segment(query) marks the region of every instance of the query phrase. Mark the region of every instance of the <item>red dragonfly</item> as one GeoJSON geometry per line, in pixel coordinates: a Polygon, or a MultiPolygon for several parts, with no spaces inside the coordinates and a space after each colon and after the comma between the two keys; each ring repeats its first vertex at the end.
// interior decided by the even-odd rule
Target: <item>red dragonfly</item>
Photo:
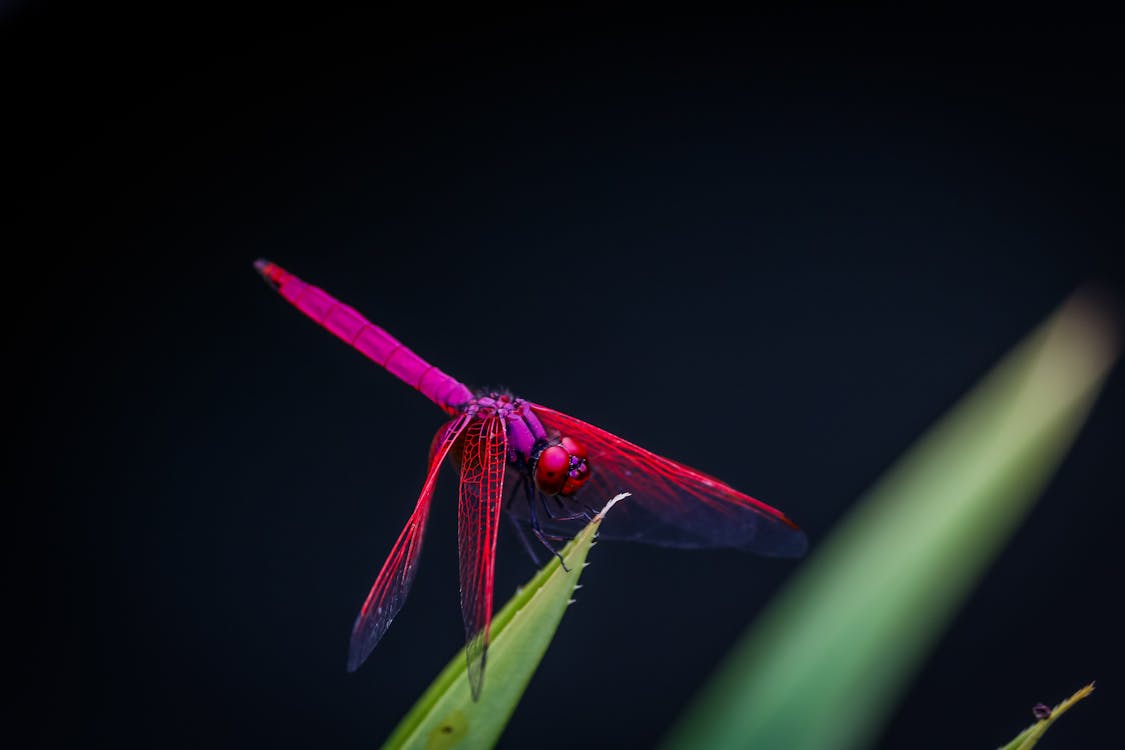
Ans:
{"type": "Polygon", "coordinates": [[[435,403],[450,417],[431,443],[428,473],[413,512],[380,571],[354,624],[347,667],[352,672],[365,661],[402,607],[413,580],[439,468],[448,457],[460,468],[458,513],[461,602],[467,645],[468,673],[474,700],[482,688],[492,611],[495,555],[502,507],[508,511],[526,548],[535,560],[525,528],[556,555],[552,542],[568,536],[595,513],[584,498],[605,499],[627,489],[633,496],[602,523],[599,536],[682,548],[719,547],[737,548],[771,556],[801,556],[808,545],[802,531],[781,512],[704,473],[658,455],[581,420],[506,393],[474,391],[426,361],[350,307],[271,262],[259,259],[254,265],[265,280],[300,311],[435,403]],[[505,479],[511,479],[511,490],[505,498],[505,479]]]}

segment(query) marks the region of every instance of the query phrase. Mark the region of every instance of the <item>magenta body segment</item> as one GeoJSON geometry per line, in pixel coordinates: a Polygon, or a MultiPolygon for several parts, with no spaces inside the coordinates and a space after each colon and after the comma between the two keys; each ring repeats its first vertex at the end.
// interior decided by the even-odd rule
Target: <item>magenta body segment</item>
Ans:
{"type": "Polygon", "coordinates": [[[283,297],[316,322],[400,379],[420,392],[449,414],[457,413],[474,398],[469,388],[454,378],[428,363],[379,326],[369,321],[354,309],[336,299],[321,289],[302,280],[273,263],[259,259],[255,264],[256,269],[283,297]]]}
{"type": "Polygon", "coordinates": [[[494,415],[502,418],[505,422],[507,437],[507,447],[511,460],[527,462],[535,448],[536,444],[547,439],[547,432],[539,419],[533,412],[529,403],[509,394],[492,393],[475,398],[464,411],[471,415],[490,416],[494,415]]]}

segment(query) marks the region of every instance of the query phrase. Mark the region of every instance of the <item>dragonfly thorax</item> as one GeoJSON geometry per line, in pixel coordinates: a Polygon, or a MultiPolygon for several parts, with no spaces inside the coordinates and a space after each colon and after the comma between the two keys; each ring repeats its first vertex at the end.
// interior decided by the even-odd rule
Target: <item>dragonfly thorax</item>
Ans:
{"type": "Polygon", "coordinates": [[[547,431],[532,411],[529,403],[506,392],[482,392],[462,407],[462,412],[476,419],[500,418],[504,420],[509,460],[523,467],[527,467],[537,443],[548,439],[547,431]]]}
{"type": "Polygon", "coordinates": [[[501,417],[505,423],[508,446],[509,460],[528,474],[540,492],[549,496],[574,494],[589,479],[591,472],[586,449],[580,442],[568,436],[550,435],[532,409],[529,403],[506,392],[487,392],[479,395],[462,408],[464,413],[476,418],[501,417]]]}
{"type": "Polygon", "coordinates": [[[492,392],[479,395],[463,407],[463,412],[469,415],[482,418],[496,416],[507,418],[521,413],[527,410],[527,402],[507,392],[492,392]]]}

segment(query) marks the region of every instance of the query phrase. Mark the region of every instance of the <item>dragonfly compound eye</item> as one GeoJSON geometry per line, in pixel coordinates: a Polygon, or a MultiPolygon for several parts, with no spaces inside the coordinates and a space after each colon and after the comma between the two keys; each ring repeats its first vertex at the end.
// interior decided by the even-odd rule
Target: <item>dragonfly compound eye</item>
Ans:
{"type": "Polygon", "coordinates": [[[585,446],[570,437],[563,437],[556,443],[541,450],[535,459],[534,478],[537,489],[548,496],[562,495],[566,496],[573,495],[589,478],[591,474],[585,446]]]}
{"type": "Polygon", "coordinates": [[[570,456],[582,459],[587,459],[587,452],[585,446],[572,438],[568,437],[563,437],[559,443],[567,452],[570,456]]]}
{"type": "Polygon", "coordinates": [[[540,492],[550,496],[557,495],[564,487],[569,477],[568,473],[570,468],[569,455],[565,448],[560,445],[554,445],[543,450],[539,455],[535,465],[535,483],[540,492]]]}
{"type": "Polygon", "coordinates": [[[586,449],[582,444],[570,437],[563,437],[560,442],[560,446],[566,450],[567,454],[566,478],[560,493],[565,496],[570,496],[577,492],[591,476],[591,472],[586,449]]]}

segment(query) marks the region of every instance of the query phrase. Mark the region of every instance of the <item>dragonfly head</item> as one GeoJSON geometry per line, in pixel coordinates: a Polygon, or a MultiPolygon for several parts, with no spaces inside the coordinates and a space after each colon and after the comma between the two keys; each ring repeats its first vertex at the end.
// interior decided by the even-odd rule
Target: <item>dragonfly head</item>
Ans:
{"type": "Polygon", "coordinates": [[[566,496],[573,495],[591,477],[591,468],[587,458],[587,450],[582,444],[570,437],[563,437],[547,444],[533,455],[532,461],[534,481],[538,490],[548,496],[561,495],[566,496]]]}

